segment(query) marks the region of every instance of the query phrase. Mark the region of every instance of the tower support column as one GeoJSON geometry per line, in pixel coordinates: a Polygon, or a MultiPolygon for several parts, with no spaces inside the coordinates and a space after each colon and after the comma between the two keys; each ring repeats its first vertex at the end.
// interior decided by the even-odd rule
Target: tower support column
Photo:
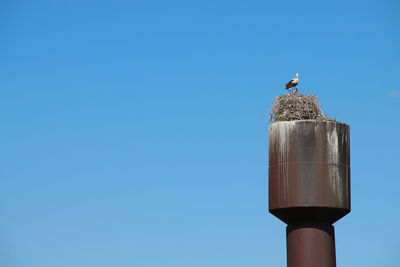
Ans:
{"type": "Polygon", "coordinates": [[[331,224],[311,223],[298,223],[296,224],[289,224],[286,229],[287,245],[287,267],[336,267],[335,246],[334,228],[331,224]]]}

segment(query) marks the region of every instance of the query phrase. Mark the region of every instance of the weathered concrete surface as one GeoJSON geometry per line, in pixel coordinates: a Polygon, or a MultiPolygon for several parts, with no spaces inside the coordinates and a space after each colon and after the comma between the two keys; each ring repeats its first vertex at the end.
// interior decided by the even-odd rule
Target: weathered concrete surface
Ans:
{"type": "Polygon", "coordinates": [[[277,122],[269,126],[269,211],[283,221],[287,223],[294,221],[317,221],[333,223],[350,212],[350,134],[348,125],[333,121],[306,120],[277,122]]]}

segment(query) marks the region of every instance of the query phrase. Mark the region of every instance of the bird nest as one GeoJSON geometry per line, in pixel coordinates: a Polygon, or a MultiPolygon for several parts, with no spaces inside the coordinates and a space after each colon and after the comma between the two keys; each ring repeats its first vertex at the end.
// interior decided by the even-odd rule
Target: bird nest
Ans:
{"type": "Polygon", "coordinates": [[[308,120],[323,119],[331,120],[324,116],[317,98],[315,95],[303,95],[299,93],[295,92],[295,93],[285,95],[281,95],[274,98],[274,102],[271,110],[270,119],[275,122],[279,121],[308,120]]]}

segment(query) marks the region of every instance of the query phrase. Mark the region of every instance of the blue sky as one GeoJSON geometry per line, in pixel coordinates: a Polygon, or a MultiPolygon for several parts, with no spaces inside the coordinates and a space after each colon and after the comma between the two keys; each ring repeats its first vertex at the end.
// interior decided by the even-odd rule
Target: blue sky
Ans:
{"type": "Polygon", "coordinates": [[[0,161],[0,265],[8,267],[38,267],[137,266],[143,267],[286,266],[285,225],[267,212],[267,140],[268,114],[274,96],[285,93],[282,86],[299,71],[300,77],[299,92],[318,95],[325,113],[351,126],[352,212],[335,225],[338,266],[400,266],[399,215],[400,86],[397,82],[400,71],[400,5],[397,1],[140,1],[4,1],[0,5],[0,161]]]}

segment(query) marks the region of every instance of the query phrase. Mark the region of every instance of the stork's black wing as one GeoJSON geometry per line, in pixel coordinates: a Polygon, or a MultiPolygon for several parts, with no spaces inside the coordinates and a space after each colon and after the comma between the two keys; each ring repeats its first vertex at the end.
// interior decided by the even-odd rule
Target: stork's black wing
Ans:
{"type": "Polygon", "coordinates": [[[285,86],[287,90],[288,89],[294,86],[295,86],[294,81],[294,79],[290,80],[285,86]]]}

